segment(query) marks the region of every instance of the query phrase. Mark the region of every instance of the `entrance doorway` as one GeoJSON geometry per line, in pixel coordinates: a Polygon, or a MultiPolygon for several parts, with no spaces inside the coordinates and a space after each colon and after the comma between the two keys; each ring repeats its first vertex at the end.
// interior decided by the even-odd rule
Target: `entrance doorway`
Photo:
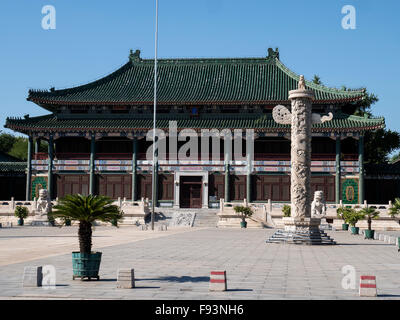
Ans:
{"type": "Polygon", "coordinates": [[[202,208],[202,176],[180,176],[180,208],[202,208]]]}

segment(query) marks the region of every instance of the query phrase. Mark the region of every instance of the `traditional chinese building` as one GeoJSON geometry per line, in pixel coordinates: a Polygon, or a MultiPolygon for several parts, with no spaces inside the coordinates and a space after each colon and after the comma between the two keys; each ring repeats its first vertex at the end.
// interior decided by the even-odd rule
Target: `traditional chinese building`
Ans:
{"type": "MultiPolygon", "coordinates": [[[[221,140],[219,159],[192,159],[188,161],[177,160],[176,155],[165,151],[157,160],[157,204],[161,206],[190,207],[214,207],[221,198],[231,201],[247,199],[252,202],[283,201],[290,201],[290,126],[277,124],[272,118],[272,109],[278,104],[290,107],[288,92],[296,88],[299,76],[283,65],[279,58],[278,50],[268,49],[268,57],[228,59],[160,59],[158,65],[158,82],[157,127],[168,132],[171,121],[176,121],[178,131],[189,128],[199,131],[203,129],[254,129],[256,139],[254,145],[254,159],[237,161],[226,155],[230,147],[221,140]]],[[[63,90],[30,90],[28,100],[49,111],[48,115],[36,117],[8,118],[5,127],[29,135],[26,193],[27,200],[36,196],[39,188],[48,188],[53,198],[73,193],[90,193],[130,199],[151,198],[151,163],[145,154],[152,141],[146,141],[146,133],[153,128],[153,97],[154,61],[140,58],[140,51],[131,52],[128,62],[110,75],[88,84],[63,90]],[[48,140],[48,153],[39,153],[37,147],[40,140],[48,140]]],[[[364,132],[384,127],[384,119],[353,116],[355,104],[365,97],[365,91],[333,89],[306,81],[306,88],[314,91],[313,112],[321,114],[333,113],[333,121],[313,125],[312,154],[312,190],[324,190],[328,202],[358,203],[364,201],[364,132]]],[[[186,142],[178,141],[178,148],[186,142]]]]}

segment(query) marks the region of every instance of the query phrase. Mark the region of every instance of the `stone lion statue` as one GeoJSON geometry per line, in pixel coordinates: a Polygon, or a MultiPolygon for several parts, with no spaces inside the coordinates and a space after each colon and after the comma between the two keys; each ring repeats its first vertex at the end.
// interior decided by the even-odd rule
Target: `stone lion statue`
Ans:
{"type": "Polygon", "coordinates": [[[45,189],[40,189],[39,192],[39,198],[37,202],[36,214],[42,216],[47,215],[51,210],[51,202],[48,193],[49,192],[45,189]]]}
{"type": "Polygon", "coordinates": [[[311,205],[311,217],[314,218],[324,218],[326,215],[326,204],[325,204],[323,191],[315,191],[313,201],[311,205]]]}
{"type": "Polygon", "coordinates": [[[301,90],[305,90],[306,88],[305,80],[303,75],[300,75],[300,78],[298,84],[298,89],[301,90]]]}

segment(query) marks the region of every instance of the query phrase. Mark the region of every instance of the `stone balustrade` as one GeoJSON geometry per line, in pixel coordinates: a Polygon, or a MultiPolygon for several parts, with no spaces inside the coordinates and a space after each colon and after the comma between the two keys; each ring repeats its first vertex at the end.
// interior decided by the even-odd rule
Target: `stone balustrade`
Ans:
{"type": "MultiPolygon", "coordinates": [[[[218,226],[222,227],[227,226],[233,227],[234,226],[239,227],[241,216],[235,212],[233,208],[240,205],[246,206],[249,205],[253,208],[254,213],[251,219],[247,219],[249,227],[261,227],[266,226],[270,227],[283,228],[283,214],[282,210],[285,205],[290,205],[290,203],[276,202],[269,201],[264,203],[259,202],[248,204],[246,200],[234,202],[225,202],[224,199],[220,199],[220,211],[218,215],[220,219],[218,226]]],[[[379,218],[372,221],[372,228],[376,230],[400,230],[399,217],[393,218],[390,216],[388,210],[392,207],[392,203],[390,202],[386,204],[369,204],[365,200],[363,204],[343,204],[341,201],[339,204],[329,203],[326,204],[326,218],[329,223],[337,229],[341,229],[341,225],[345,222],[337,217],[337,209],[340,207],[350,207],[354,209],[361,209],[364,207],[371,207],[376,209],[379,213],[379,218]]],[[[356,225],[362,229],[366,229],[368,227],[367,220],[361,220],[356,225]]]]}
{"type": "MultiPolygon", "coordinates": [[[[120,223],[120,225],[139,224],[144,224],[144,220],[150,213],[149,204],[149,200],[143,198],[139,201],[132,201],[124,199],[119,198],[112,203],[118,206],[124,213],[124,217],[120,223]]],[[[12,197],[11,200],[0,200],[0,222],[7,226],[7,223],[12,223],[16,226],[18,218],[17,219],[14,215],[15,208],[18,206],[24,206],[28,208],[29,214],[28,218],[25,219],[25,224],[29,225],[32,221],[37,207],[37,202],[36,198],[32,201],[21,201],[15,200],[12,197]]],[[[58,202],[58,198],[50,202],[54,207],[58,202]]]]}

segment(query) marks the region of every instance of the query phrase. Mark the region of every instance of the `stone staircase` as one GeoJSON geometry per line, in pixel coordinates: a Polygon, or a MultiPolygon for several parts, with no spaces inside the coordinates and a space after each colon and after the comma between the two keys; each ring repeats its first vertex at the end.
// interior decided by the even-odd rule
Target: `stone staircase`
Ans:
{"type": "Polygon", "coordinates": [[[277,230],[271,237],[267,239],[266,243],[290,243],[295,244],[318,245],[334,245],[337,243],[332,239],[322,230],[317,229],[303,232],[297,231],[296,233],[282,230],[277,230]]]}
{"type": "MultiPolygon", "coordinates": [[[[217,227],[218,222],[218,218],[217,213],[220,211],[217,209],[198,209],[194,208],[186,209],[164,208],[156,208],[156,219],[155,224],[156,226],[161,225],[166,225],[171,226],[172,218],[175,213],[195,213],[194,221],[192,227],[217,227]]],[[[147,220],[146,223],[150,223],[147,220]]]]}
{"type": "Polygon", "coordinates": [[[196,216],[194,222],[193,227],[217,227],[218,222],[219,218],[218,219],[217,213],[220,211],[217,209],[204,209],[197,212],[196,211],[196,216]]]}

